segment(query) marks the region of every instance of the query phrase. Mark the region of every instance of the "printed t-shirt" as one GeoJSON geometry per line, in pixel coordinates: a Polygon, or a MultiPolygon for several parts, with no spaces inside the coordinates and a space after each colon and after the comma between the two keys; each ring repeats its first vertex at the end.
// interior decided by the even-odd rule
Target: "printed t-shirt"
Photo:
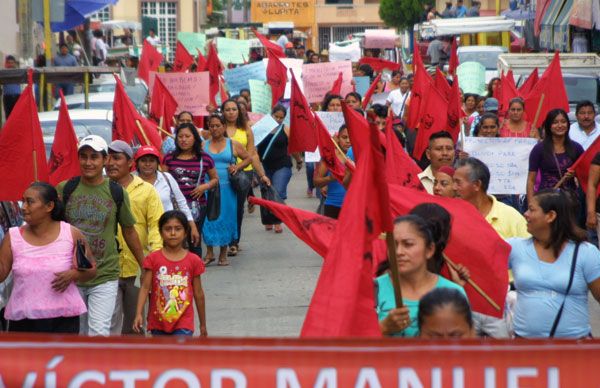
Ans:
{"type": "Polygon", "coordinates": [[[164,255],[161,249],[148,255],[143,262],[143,268],[152,271],[152,282],[148,315],[148,330],[161,330],[169,333],[179,329],[194,330],[193,285],[193,279],[205,272],[205,266],[198,256],[190,252],[180,261],[170,261],[164,255]]]}

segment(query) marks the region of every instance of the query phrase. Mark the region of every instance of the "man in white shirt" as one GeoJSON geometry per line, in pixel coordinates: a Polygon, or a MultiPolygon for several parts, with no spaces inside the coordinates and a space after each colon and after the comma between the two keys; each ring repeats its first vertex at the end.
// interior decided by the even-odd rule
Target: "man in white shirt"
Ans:
{"type": "Polygon", "coordinates": [[[149,31],[149,36],[145,38],[152,46],[157,46],[161,44],[161,42],[160,38],[156,33],[154,29],[150,28],[149,31]]]}
{"type": "Polygon", "coordinates": [[[446,131],[442,131],[434,133],[430,136],[428,149],[425,151],[427,157],[430,161],[430,165],[422,172],[418,176],[425,189],[429,194],[433,194],[433,185],[434,187],[435,174],[441,166],[450,166],[454,163],[455,157],[454,141],[450,133],[446,131]]]}
{"type": "Polygon", "coordinates": [[[410,91],[409,89],[410,85],[408,80],[406,77],[402,77],[400,81],[399,88],[392,90],[389,94],[387,98],[387,106],[392,108],[394,116],[402,118],[404,113],[405,107],[410,95],[410,91]]]}
{"type": "Polygon", "coordinates": [[[286,32],[288,33],[282,33],[279,38],[278,38],[276,43],[284,50],[286,49],[286,45],[287,45],[292,37],[292,33],[290,32],[286,32]]]}
{"type": "Polygon", "coordinates": [[[596,112],[594,105],[591,101],[586,100],[578,103],[576,107],[576,115],[577,121],[571,125],[569,132],[570,139],[578,143],[586,150],[588,149],[600,134],[600,126],[595,121],[596,112]]]}

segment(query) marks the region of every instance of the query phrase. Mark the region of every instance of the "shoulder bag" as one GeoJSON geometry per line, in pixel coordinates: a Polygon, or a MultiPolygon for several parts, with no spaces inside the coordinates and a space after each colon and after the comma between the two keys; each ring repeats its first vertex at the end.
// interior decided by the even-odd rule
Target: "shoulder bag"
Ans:
{"type": "Polygon", "coordinates": [[[565,293],[565,297],[560,307],[556,316],[549,334],[549,338],[553,338],[558,326],[564,307],[566,301],[571,288],[573,282],[577,259],[578,252],[580,243],[576,243],[572,259],[569,281],[565,293]]]}
{"type": "MultiPolygon", "coordinates": [[[[207,189],[207,207],[206,216],[209,221],[214,221],[219,218],[220,214],[221,200],[220,186],[218,181],[215,187],[207,189]]],[[[198,182],[200,185],[203,169],[203,158],[201,158],[200,165],[200,174],[198,182]]]]}
{"type": "Polygon", "coordinates": [[[177,202],[177,200],[173,190],[172,186],[168,177],[164,172],[160,171],[159,170],[160,173],[166,181],[169,187],[170,191],[170,200],[172,204],[174,210],[180,210],[180,208],[177,202]]]}
{"type": "MultiPolygon", "coordinates": [[[[229,173],[229,177],[231,185],[233,189],[237,193],[243,194],[247,193],[251,186],[251,178],[246,174],[242,171],[239,171],[234,174],[229,173]]],[[[229,139],[229,144],[232,157],[230,165],[236,165],[236,159],[233,148],[232,141],[233,140],[229,139]]]]}

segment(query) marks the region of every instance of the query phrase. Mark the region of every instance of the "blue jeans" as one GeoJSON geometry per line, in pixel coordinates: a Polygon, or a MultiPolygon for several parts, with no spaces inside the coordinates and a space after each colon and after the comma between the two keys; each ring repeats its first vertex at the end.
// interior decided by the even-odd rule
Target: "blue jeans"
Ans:
{"type": "Polygon", "coordinates": [[[177,329],[172,332],[166,332],[161,330],[157,330],[155,329],[150,331],[153,336],[174,335],[186,336],[190,336],[194,335],[192,330],[184,329],[177,329]]]}
{"type": "Polygon", "coordinates": [[[283,167],[274,171],[272,170],[265,170],[266,174],[269,178],[273,186],[282,200],[287,200],[287,187],[292,175],[291,167],[283,167]]]}
{"type": "Polygon", "coordinates": [[[313,178],[315,169],[316,162],[309,162],[307,163],[306,164],[306,174],[308,189],[312,191],[315,187],[313,182],[313,178]]]}

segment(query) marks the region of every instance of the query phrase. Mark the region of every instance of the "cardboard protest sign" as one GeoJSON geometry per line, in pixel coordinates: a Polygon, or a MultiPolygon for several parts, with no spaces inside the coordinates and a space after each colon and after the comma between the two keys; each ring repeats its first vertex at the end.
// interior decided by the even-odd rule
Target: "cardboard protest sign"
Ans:
{"type": "Polygon", "coordinates": [[[206,45],[206,36],[204,33],[188,32],[184,32],[180,31],[177,35],[177,40],[181,41],[181,42],[189,53],[196,56],[197,48],[204,56],[206,53],[205,47],[206,45]]]}
{"type": "Polygon", "coordinates": [[[195,116],[204,116],[208,115],[206,108],[209,103],[209,72],[179,73],[162,73],[150,72],[150,91],[154,83],[154,77],[158,76],[177,102],[178,106],[178,111],[189,111],[195,116]]]}
{"type": "Polygon", "coordinates": [[[302,66],[303,71],[302,78],[304,85],[304,92],[308,102],[311,103],[322,101],[326,93],[330,91],[333,84],[341,71],[343,75],[343,79],[341,91],[341,95],[343,96],[352,91],[352,87],[351,83],[352,77],[352,68],[350,60],[341,62],[329,62],[313,64],[306,64],[302,66]]]}
{"type": "Polygon", "coordinates": [[[358,62],[361,56],[361,50],[359,42],[354,42],[347,45],[341,46],[334,43],[329,43],[329,62],[345,61],[358,62]]]}
{"type": "MultiPolygon", "coordinates": [[[[335,135],[339,130],[342,125],[346,123],[342,112],[323,112],[319,111],[315,112],[319,117],[327,129],[331,136],[335,135]]],[[[319,162],[321,158],[318,147],[314,152],[305,152],[305,162],[319,162]]]]}
{"type": "Polygon", "coordinates": [[[371,103],[372,105],[377,104],[386,105],[388,96],[389,96],[390,92],[386,92],[382,93],[374,94],[371,99],[371,103]]]}
{"type": "Polygon", "coordinates": [[[236,39],[224,38],[221,37],[217,39],[217,47],[219,59],[226,65],[230,63],[235,64],[241,64],[246,63],[249,59],[249,48],[250,50],[249,40],[240,40],[236,39]]]}
{"type": "Polygon", "coordinates": [[[361,76],[359,77],[353,77],[355,84],[355,91],[361,95],[361,97],[364,97],[366,93],[370,86],[370,77],[366,76],[361,76]]]}
{"type": "Polygon", "coordinates": [[[457,69],[457,76],[459,80],[459,85],[463,92],[464,93],[473,93],[478,95],[482,95],[486,94],[485,67],[477,62],[464,62],[459,65],[457,69]]]}
{"type": "Polygon", "coordinates": [[[488,193],[493,194],[525,194],[528,171],[528,165],[529,155],[534,145],[537,144],[537,140],[529,138],[498,138],[476,137],[466,137],[464,143],[465,151],[472,157],[479,159],[487,165],[490,169],[491,177],[488,193]]]}
{"type": "Polygon", "coordinates": [[[384,48],[391,49],[396,47],[396,43],[398,38],[394,29],[377,29],[373,30],[365,30],[364,41],[364,48],[384,48]]]}
{"type": "Polygon", "coordinates": [[[258,80],[251,79],[249,82],[249,87],[252,98],[252,111],[256,113],[262,113],[266,115],[270,115],[272,101],[271,90],[270,86],[266,82],[262,80],[258,80]]]}
{"type": "Polygon", "coordinates": [[[230,69],[225,69],[223,73],[228,90],[231,95],[239,94],[241,89],[249,89],[249,84],[248,82],[250,79],[266,81],[266,69],[263,62],[255,62],[250,64],[230,69]]]}
{"type": "Polygon", "coordinates": [[[273,118],[270,114],[266,114],[264,117],[257,122],[251,127],[254,135],[254,142],[255,146],[261,143],[268,134],[275,128],[279,125],[273,118]]]}

